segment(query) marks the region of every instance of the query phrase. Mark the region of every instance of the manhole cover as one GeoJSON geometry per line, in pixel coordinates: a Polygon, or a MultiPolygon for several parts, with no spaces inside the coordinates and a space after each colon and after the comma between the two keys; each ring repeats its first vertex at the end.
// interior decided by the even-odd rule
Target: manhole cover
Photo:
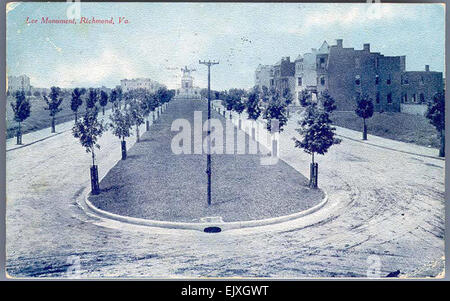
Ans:
{"type": "Polygon", "coordinates": [[[204,229],[204,232],[209,233],[217,233],[221,232],[221,228],[219,227],[208,227],[204,229]]]}

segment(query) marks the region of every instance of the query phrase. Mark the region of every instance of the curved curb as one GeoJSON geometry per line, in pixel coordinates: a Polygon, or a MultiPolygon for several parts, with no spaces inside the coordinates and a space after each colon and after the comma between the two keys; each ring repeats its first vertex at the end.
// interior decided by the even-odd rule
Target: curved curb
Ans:
{"type": "Polygon", "coordinates": [[[328,201],[328,195],[324,190],[325,197],[320,203],[308,209],[288,215],[266,219],[246,221],[230,222],[210,222],[202,223],[174,222],[153,220],[131,217],[115,214],[98,208],[91,203],[88,199],[89,193],[86,193],[84,200],[88,208],[103,218],[135,225],[173,229],[196,230],[203,232],[206,227],[220,227],[222,231],[234,229],[257,227],[277,224],[298,219],[311,214],[322,208],[328,201]]]}

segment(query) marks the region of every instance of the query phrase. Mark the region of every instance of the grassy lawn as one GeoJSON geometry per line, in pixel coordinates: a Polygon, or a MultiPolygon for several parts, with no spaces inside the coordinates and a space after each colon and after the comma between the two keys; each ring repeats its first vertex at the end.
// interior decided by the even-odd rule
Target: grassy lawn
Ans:
{"type": "MultiPolygon", "coordinates": [[[[424,146],[438,148],[439,146],[439,140],[437,132],[426,117],[422,116],[400,113],[387,112],[381,113],[375,112],[373,117],[367,120],[368,129],[368,133],[374,135],[395,140],[416,144],[424,146]]],[[[336,126],[344,127],[353,130],[362,131],[363,123],[362,119],[357,116],[354,112],[333,112],[331,118],[336,126]]]]}
{"type": "MultiPolygon", "coordinates": [[[[179,118],[185,118],[193,124],[194,111],[203,111],[203,118],[206,118],[206,106],[204,101],[187,100],[175,100],[157,122],[151,126],[150,130],[142,135],[141,142],[137,143],[129,150],[127,159],[119,162],[108,173],[100,184],[101,194],[89,197],[92,203],[100,208],[117,214],[156,220],[191,222],[198,222],[202,217],[221,216],[224,221],[240,221],[260,219],[285,215],[301,211],[316,205],[323,199],[324,195],[320,189],[314,190],[307,187],[307,179],[293,168],[280,160],[277,164],[265,166],[260,164],[260,155],[254,154],[239,155],[235,154],[212,155],[212,205],[208,206],[206,200],[206,155],[198,154],[185,154],[175,155],[171,150],[171,140],[177,133],[170,130],[172,121],[179,118]]],[[[212,111],[212,118],[223,119],[217,112],[212,111]]],[[[200,138],[193,143],[201,143],[200,138]]],[[[120,151],[119,141],[116,150],[120,151]]],[[[247,136],[246,143],[248,148],[248,136],[247,136]]]]}
{"type": "MultiPolygon", "coordinates": [[[[43,97],[27,96],[31,104],[31,114],[22,124],[22,132],[23,134],[34,131],[49,127],[51,126],[51,118],[49,115],[49,111],[44,109],[47,106],[43,97]]],[[[16,136],[17,126],[17,122],[14,121],[14,114],[10,103],[16,100],[13,96],[8,96],[6,106],[6,115],[7,139],[16,136]]],[[[70,107],[71,99],[71,95],[64,95],[62,104],[61,105],[62,111],[57,114],[56,119],[56,123],[63,123],[74,119],[74,114],[70,107]]],[[[83,104],[78,110],[83,113],[85,106],[85,101],[83,98],[83,104]]],[[[111,106],[108,102],[107,109],[111,106]]],[[[58,128],[56,125],[56,129],[58,132],[58,128]]]]}

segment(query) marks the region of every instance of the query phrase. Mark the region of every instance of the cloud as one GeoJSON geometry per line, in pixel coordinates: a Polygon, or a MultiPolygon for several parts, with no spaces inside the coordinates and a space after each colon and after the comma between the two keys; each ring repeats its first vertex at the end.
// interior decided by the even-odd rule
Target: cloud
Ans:
{"type": "Polygon", "coordinates": [[[61,64],[55,68],[54,79],[54,84],[63,87],[88,86],[100,86],[106,83],[116,82],[118,85],[120,79],[133,77],[139,73],[136,64],[123,55],[119,55],[115,50],[106,48],[104,49],[99,57],[94,57],[83,61],[61,64]]]}
{"type": "Polygon", "coordinates": [[[408,9],[400,10],[398,6],[391,4],[371,3],[373,4],[363,4],[347,6],[348,5],[327,5],[319,9],[309,10],[307,6],[301,5],[300,10],[306,10],[304,17],[298,26],[284,29],[293,34],[307,34],[319,28],[326,29],[336,27],[342,27],[349,28],[353,26],[360,26],[366,24],[381,22],[386,22],[392,20],[411,19],[416,15],[413,9],[408,9]]]}

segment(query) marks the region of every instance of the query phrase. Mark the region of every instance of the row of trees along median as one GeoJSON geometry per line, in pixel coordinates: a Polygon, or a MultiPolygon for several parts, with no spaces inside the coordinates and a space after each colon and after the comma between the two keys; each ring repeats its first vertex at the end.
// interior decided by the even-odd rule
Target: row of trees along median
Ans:
{"type": "MultiPolygon", "coordinates": [[[[313,101],[311,95],[307,93],[302,94],[300,101],[304,109],[299,122],[299,127],[296,131],[301,135],[302,139],[293,138],[296,147],[303,149],[305,152],[311,155],[310,176],[309,186],[312,188],[318,188],[318,163],[314,161],[315,154],[319,154],[324,155],[332,145],[340,143],[340,139],[335,138],[335,128],[331,126],[330,113],[336,109],[335,100],[325,91],[319,94],[318,100],[313,101]]],[[[230,118],[232,118],[231,110],[239,113],[239,120],[240,122],[242,112],[246,110],[248,119],[254,121],[253,124],[261,117],[265,120],[265,127],[269,132],[273,130],[272,125],[273,120],[278,120],[278,131],[281,132],[287,123],[289,115],[289,105],[293,103],[293,98],[292,94],[288,88],[282,90],[270,89],[264,86],[261,89],[256,86],[248,92],[236,89],[220,92],[218,96],[222,101],[224,108],[229,111],[230,118]]],[[[255,128],[253,127],[251,131],[251,137],[255,140],[255,128]]]]}
{"type": "MultiPolygon", "coordinates": [[[[72,129],[73,136],[79,140],[80,144],[85,148],[86,152],[91,154],[92,158],[91,174],[91,193],[96,194],[100,193],[98,174],[98,168],[95,162],[95,148],[101,149],[98,140],[106,130],[111,129],[113,134],[119,138],[121,143],[121,148],[122,160],[125,160],[127,156],[126,147],[126,138],[131,136],[131,130],[134,125],[136,128],[136,141],[139,142],[139,126],[143,124],[145,120],[148,120],[150,113],[156,111],[160,112],[167,107],[168,102],[174,97],[175,91],[164,88],[160,88],[154,93],[148,91],[143,89],[132,90],[123,94],[124,102],[123,106],[119,104],[114,104],[109,123],[105,123],[103,119],[98,118],[99,109],[96,104],[96,91],[93,89],[89,91],[89,95],[86,102],[86,108],[83,118],[75,121],[75,125],[72,129]]],[[[146,130],[150,130],[148,122],[146,130]]],[[[110,98],[117,98],[117,94],[110,98]]],[[[117,91],[113,93],[121,93],[117,91]]]]}
{"type": "MultiPolygon", "coordinates": [[[[278,90],[273,88],[269,90],[264,86],[260,90],[258,86],[256,86],[248,92],[242,89],[231,89],[227,91],[219,92],[218,96],[226,110],[229,112],[229,118],[232,119],[232,110],[239,114],[239,129],[241,129],[241,114],[246,110],[248,114],[248,119],[256,121],[260,116],[266,120],[266,127],[270,132],[272,128],[272,120],[278,120],[279,130],[281,132],[286,124],[288,119],[289,111],[289,106],[293,100],[292,94],[288,88],[284,89],[281,94],[278,90]]],[[[254,139],[254,129],[252,129],[252,136],[254,139]]],[[[225,118],[225,111],[223,115],[225,118]]]]}

